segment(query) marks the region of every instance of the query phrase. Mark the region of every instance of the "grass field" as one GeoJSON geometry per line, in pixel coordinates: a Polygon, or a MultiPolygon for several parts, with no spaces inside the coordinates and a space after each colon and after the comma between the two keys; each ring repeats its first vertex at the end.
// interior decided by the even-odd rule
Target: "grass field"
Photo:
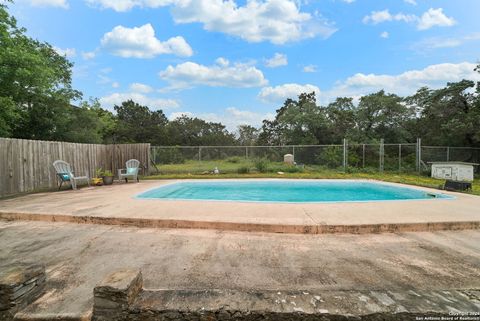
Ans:
{"type": "Polygon", "coordinates": [[[211,161],[188,161],[184,163],[178,164],[173,164],[157,165],[159,169],[162,174],[200,174],[204,172],[211,172],[217,166],[222,173],[237,173],[239,168],[243,167],[254,168],[255,164],[252,160],[241,159],[236,157],[233,161],[219,161],[215,160],[211,161]]]}
{"type": "MultiPolygon", "coordinates": [[[[444,181],[432,178],[426,175],[408,173],[388,172],[379,173],[374,169],[367,169],[363,172],[359,169],[352,169],[346,173],[339,170],[326,169],[321,167],[313,166],[307,166],[302,170],[298,172],[287,172],[293,168],[286,166],[282,163],[268,163],[266,172],[259,172],[255,167],[255,161],[239,160],[238,162],[220,161],[192,161],[181,164],[172,164],[157,166],[161,174],[145,177],[149,179],[196,179],[235,178],[286,178],[317,179],[372,179],[390,182],[407,184],[433,188],[438,188],[443,185],[444,181]],[[248,173],[238,173],[238,169],[244,167],[250,168],[248,173]],[[214,175],[210,173],[217,166],[220,171],[220,175],[214,175]],[[282,175],[276,172],[284,172],[282,175]]],[[[476,178],[473,184],[472,194],[480,195],[480,179],[476,178]]]]}

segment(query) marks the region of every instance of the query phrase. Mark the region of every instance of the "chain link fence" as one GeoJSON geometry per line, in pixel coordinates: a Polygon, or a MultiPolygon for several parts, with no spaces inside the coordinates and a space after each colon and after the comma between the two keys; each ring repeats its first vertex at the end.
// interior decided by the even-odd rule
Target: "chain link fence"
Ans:
{"type": "Polygon", "coordinates": [[[187,173],[196,174],[212,171],[216,166],[222,173],[240,173],[262,171],[267,163],[271,171],[279,171],[328,170],[351,171],[380,172],[384,171],[393,172],[424,172],[430,170],[429,162],[442,161],[456,161],[480,163],[480,148],[454,147],[422,146],[420,139],[417,143],[403,144],[386,144],[382,142],[375,144],[350,144],[345,140],[343,144],[333,145],[301,145],[279,146],[151,146],[151,153],[152,163],[156,164],[157,172],[168,174],[177,173],[187,173]],[[295,167],[283,165],[284,154],[292,154],[296,163],[295,167]]]}

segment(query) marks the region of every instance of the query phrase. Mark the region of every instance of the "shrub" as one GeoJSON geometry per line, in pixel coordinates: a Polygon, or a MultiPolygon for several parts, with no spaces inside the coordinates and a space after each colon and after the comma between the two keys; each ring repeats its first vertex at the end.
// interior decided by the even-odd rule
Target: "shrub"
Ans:
{"type": "Polygon", "coordinates": [[[99,178],[103,176],[103,172],[104,173],[102,168],[97,168],[95,171],[95,178],[99,178]]]}
{"type": "Polygon", "coordinates": [[[250,168],[247,166],[241,166],[243,167],[239,167],[237,170],[237,173],[240,174],[248,174],[250,172],[250,168]]]}
{"type": "Polygon", "coordinates": [[[266,173],[268,170],[269,165],[269,161],[267,159],[263,158],[261,159],[257,159],[255,162],[255,168],[261,173],[266,173]]]}
{"type": "Polygon", "coordinates": [[[360,167],[361,165],[361,159],[359,155],[357,153],[353,152],[349,152],[348,155],[348,164],[349,166],[360,167]]]}
{"type": "Polygon", "coordinates": [[[104,171],[102,176],[107,177],[112,177],[114,176],[112,172],[110,170],[106,170],[104,171]]]}
{"type": "Polygon", "coordinates": [[[317,161],[320,165],[325,166],[331,168],[336,168],[342,165],[343,152],[339,147],[333,146],[328,146],[330,147],[326,147],[323,151],[318,154],[317,155],[317,161]]]}

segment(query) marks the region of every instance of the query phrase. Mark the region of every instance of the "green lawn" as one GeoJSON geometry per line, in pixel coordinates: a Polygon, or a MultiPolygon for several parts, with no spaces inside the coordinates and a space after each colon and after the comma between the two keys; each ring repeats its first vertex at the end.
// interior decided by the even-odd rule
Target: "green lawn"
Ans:
{"type": "MultiPolygon", "coordinates": [[[[290,168],[280,163],[268,163],[269,171],[265,173],[261,173],[255,170],[255,162],[246,160],[240,160],[234,163],[226,161],[192,161],[181,164],[177,164],[159,165],[160,174],[146,177],[146,179],[204,179],[227,178],[291,178],[314,179],[372,179],[390,182],[407,184],[435,188],[439,188],[444,182],[424,175],[406,173],[390,172],[378,173],[371,169],[366,172],[362,172],[358,171],[345,173],[341,171],[325,169],[320,167],[311,166],[307,166],[303,172],[289,173],[290,168]],[[251,173],[241,174],[237,172],[240,167],[248,167],[251,173]],[[209,173],[216,167],[220,168],[221,175],[214,175],[209,173]],[[283,175],[278,174],[277,171],[284,171],[283,175]]],[[[476,178],[474,182],[472,194],[480,195],[480,179],[476,178]]]]}
{"type": "Polygon", "coordinates": [[[157,165],[157,166],[162,174],[200,174],[204,172],[211,172],[216,167],[218,167],[222,173],[237,173],[239,167],[243,167],[254,168],[254,163],[252,160],[248,160],[239,158],[234,159],[235,162],[223,161],[211,160],[213,161],[187,161],[184,163],[179,164],[175,164],[157,165]]]}

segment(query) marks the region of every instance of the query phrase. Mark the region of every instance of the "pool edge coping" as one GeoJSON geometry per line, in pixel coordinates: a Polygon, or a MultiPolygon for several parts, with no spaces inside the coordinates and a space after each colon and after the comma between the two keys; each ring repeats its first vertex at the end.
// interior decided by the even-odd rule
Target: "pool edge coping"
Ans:
{"type": "Polygon", "coordinates": [[[362,234],[385,233],[418,232],[450,231],[461,230],[475,230],[480,229],[480,221],[449,221],[427,222],[399,223],[348,224],[281,224],[216,221],[207,221],[164,219],[138,218],[114,217],[88,216],[77,216],[65,214],[49,214],[0,211],[0,221],[37,221],[116,226],[144,228],[179,229],[200,229],[245,232],[280,233],[291,234],[311,234],[315,235],[324,234],[362,234]]]}
{"type": "Polygon", "coordinates": [[[365,203],[388,202],[423,201],[445,201],[458,200],[457,193],[433,188],[402,183],[389,182],[375,179],[324,179],[285,178],[255,178],[237,179],[219,178],[217,179],[178,179],[170,180],[166,183],[155,187],[151,187],[143,191],[135,193],[131,198],[136,200],[149,201],[157,201],[161,202],[170,201],[201,202],[226,203],[279,204],[329,204],[342,203],[346,204],[351,203],[365,203]],[[433,193],[436,195],[442,195],[443,197],[428,198],[420,199],[407,199],[385,200],[362,200],[340,201],[319,201],[299,202],[277,201],[234,200],[200,199],[167,198],[141,197],[141,195],[157,189],[180,183],[188,183],[211,182],[213,181],[222,182],[229,182],[233,181],[244,182],[253,181],[251,182],[266,181],[308,181],[361,182],[373,183],[409,189],[419,190],[428,193],[433,193]]]}

